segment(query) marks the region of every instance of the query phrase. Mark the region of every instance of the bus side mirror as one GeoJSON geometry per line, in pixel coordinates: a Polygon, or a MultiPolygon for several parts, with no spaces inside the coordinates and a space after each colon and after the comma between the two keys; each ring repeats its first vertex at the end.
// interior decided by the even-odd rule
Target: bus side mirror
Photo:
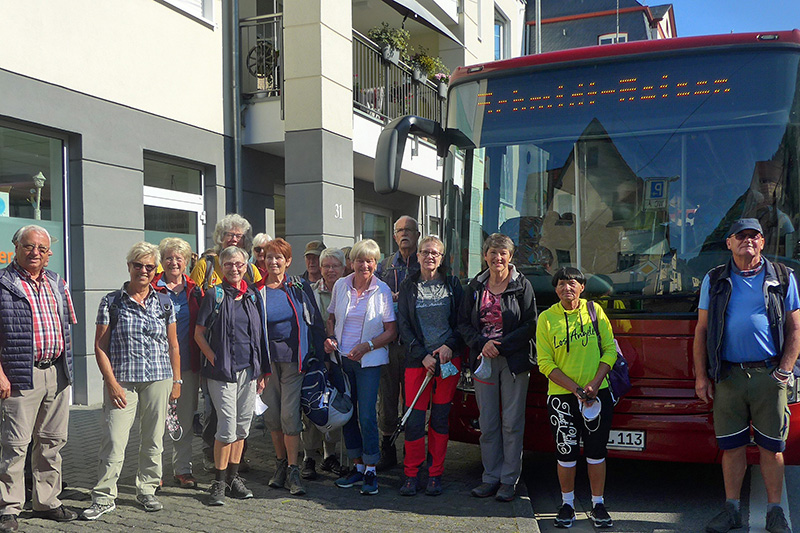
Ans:
{"type": "Polygon", "coordinates": [[[417,133],[435,140],[438,146],[443,140],[444,132],[440,124],[435,121],[415,116],[408,115],[395,119],[387,124],[381,133],[378,140],[375,159],[374,186],[376,193],[386,194],[398,191],[402,162],[405,146],[409,134],[417,133]]]}

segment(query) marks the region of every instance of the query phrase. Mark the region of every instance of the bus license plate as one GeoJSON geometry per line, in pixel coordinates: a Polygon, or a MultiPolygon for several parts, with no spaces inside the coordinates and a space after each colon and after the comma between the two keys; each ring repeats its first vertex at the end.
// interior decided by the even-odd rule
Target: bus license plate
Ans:
{"type": "Polygon", "coordinates": [[[611,429],[607,446],[609,449],[624,450],[643,451],[645,447],[645,432],[643,431],[615,430],[611,429]]]}

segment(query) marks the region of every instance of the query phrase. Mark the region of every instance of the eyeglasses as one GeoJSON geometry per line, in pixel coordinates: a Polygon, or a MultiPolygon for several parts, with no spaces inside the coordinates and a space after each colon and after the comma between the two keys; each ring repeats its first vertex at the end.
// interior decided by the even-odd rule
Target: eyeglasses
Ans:
{"type": "Polygon", "coordinates": [[[180,256],[170,256],[165,258],[163,262],[167,263],[171,262],[176,263],[186,262],[185,261],[184,257],[180,256]]]}
{"type": "Polygon", "coordinates": [[[21,246],[28,254],[34,251],[35,248],[39,253],[43,255],[47,254],[50,250],[50,248],[43,245],[26,244],[21,246]]]}
{"type": "Polygon", "coordinates": [[[400,229],[395,229],[394,232],[395,235],[403,233],[414,233],[417,231],[416,228],[398,228],[400,229]]]}
{"type": "Polygon", "coordinates": [[[138,262],[130,262],[129,264],[136,270],[146,270],[147,274],[152,272],[156,269],[156,265],[154,264],[145,264],[138,262]]]}
{"type": "Polygon", "coordinates": [[[437,258],[443,255],[442,253],[434,250],[424,250],[419,252],[420,255],[435,258],[437,258]]]}
{"type": "Polygon", "coordinates": [[[734,234],[735,240],[742,241],[746,239],[758,240],[762,236],[761,233],[753,231],[755,232],[741,232],[734,234]]]}
{"type": "Polygon", "coordinates": [[[233,239],[240,240],[244,237],[244,233],[225,232],[223,236],[227,239],[233,239]]]}
{"type": "Polygon", "coordinates": [[[253,248],[254,250],[254,252],[259,253],[263,252],[266,249],[263,247],[257,246],[253,248]]]}
{"type": "Polygon", "coordinates": [[[223,267],[229,269],[233,268],[240,269],[244,267],[246,263],[242,262],[226,262],[222,264],[223,267]]]}

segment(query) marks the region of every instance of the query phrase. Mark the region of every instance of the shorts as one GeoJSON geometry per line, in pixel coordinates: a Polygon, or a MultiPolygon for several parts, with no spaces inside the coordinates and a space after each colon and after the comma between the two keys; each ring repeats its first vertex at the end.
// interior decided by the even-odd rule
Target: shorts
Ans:
{"type": "Polygon", "coordinates": [[[789,428],[789,413],[786,385],[778,382],[772,375],[775,366],[747,369],[737,366],[723,363],[721,380],[716,384],[713,411],[715,432],[719,448],[723,450],[735,449],[750,443],[750,426],[752,422],[755,443],[762,448],[776,453],[784,451],[789,428]]]}
{"type": "Polygon", "coordinates": [[[584,455],[591,459],[604,459],[607,455],[607,445],[613,418],[613,403],[608,387],[599,391],[597,396],[601,403],[601,411],[597,418],[591,421],[586,421],[580,411],[580,402],[574,394],[564,394],[548,396],[547,404],[550,423],[556,446],[556,455],[558,460],[568,462],[576,461],[580,454],[579,446],[582,440],[584,449],[584,455]]]}
{"type": "Polygon", "coordinates": [[[264,423],[270,431],[279,431],[289,436],[300,435],[302,426],[300,399],[304,375],[299,371],[297,362],[272,362],[271,367],[272,372],[266,387],[261,396],[263,403],[268,407],[263,415],[264,423]]]}
{"type": "Polygon", "coordinates": [[[255,405],[256,387],[256,382],[253,376],[253,368],[249,367],[236,373],[237,382],[230,382],[207,379],[207,387],[217,414],[217,429],[214,440],[228,444],[247,438],[252,420],[255,405]]]}

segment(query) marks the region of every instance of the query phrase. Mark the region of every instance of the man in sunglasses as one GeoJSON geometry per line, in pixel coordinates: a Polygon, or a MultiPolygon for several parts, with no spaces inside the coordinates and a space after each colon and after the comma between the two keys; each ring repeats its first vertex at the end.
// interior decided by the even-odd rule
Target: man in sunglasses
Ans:
{"type": "Polygon", "coordinates": [[[741,527],[740,492],[747,465],[746,448],[750,441],[752,423],[768,500],[766,528],[770,533],[790,532],[781,504],[784,463],[783,457],[788,429],[787,387],[793,386],[795,364],[800,347],[800,300],[794,273],[782,264],[771,262],[761,255],[764,245],[763,229],[756,218],[744,218],[733,223],[725,243],[733,255],[728,262],[711,270],[703,280],[698,307],[698,318],[693,347],[697,396],[707,404],[713,399],[714,424],[718,445],[722,451],[722,468],[727,499],[721,512],[708,523],[706,532],[721,533],[741,527]]]}
{"type": "Polygon", "coordinates": [[[2,412],[0,419],[0,531],[16,531],[18,527],[17,517],[22,510],[25,497],[24,466],[29,444],[33,438],[31,465],[33,473],[33,517],[63,522],[75,520],[77,513],[63,506],[58,497],[62,487],[61,450],[67,441],[70,391],[73,373],[70,325],[76,322],[70,295],[65,281],[56,273],[44,268],[49,258],[51,239],[46,229],[35,224],[19,229],[12,239],[15,249],[15,260],[0,273],[0,405],[2,412]]]}

